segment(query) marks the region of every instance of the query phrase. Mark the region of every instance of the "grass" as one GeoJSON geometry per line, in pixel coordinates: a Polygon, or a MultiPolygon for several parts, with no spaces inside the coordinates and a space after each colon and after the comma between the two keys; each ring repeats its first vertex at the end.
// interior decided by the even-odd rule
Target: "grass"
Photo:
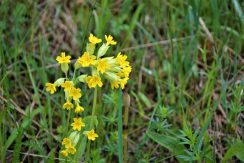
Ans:
{"type": "MultiPolygon", "coordinates": [[[[123,92],[130,94],[130,101],[128,127],[128,162],[236,162],[240,160],[244,161],[243,151],[244,117],[243,113],[244,63],[243,47],[244,31],[244,2],[236,0],[221,1],[217,0],[204,1],[198,0],[154,0],[134,1],[130,0],[120,1],[105,0],[101,1],[74,1],[70,2],[52,1],[15,1],[2,0],[0,4],[0,138],[0,162],[56,162],[59,158],[60,142],[64,135],[64,130],[67,123],[66,116],[67,112],[62,109],[64,99],[60,92],[51,97],[45,90],[44,86],[47,81],[53,81],[62,75],[54,58],[62,51],[66,51],[76,59],[84,50],[88,35],[91,31],[101,38],[106,34],[111,34],[117,39],[118,45],[111,53],[122,51],[127,54],[133,68],[132,74],[126,88],[123,92]]],[[[123,162],[122,125],[122,98],[119,92],[114,92],[106,85],[103,90],[98,90],[97,112],[98,118],[98,127],[99,139],[94,143],[90,143],[90,162],[123,162]]],[[[89,115],[94,94],[88,94],[82,98],[88,102],[84,107],[88,108],[84,114],[89,115]]],[[[84,161],[86,143],[79,149],[84,155],[76,158],[84,161]]]]}

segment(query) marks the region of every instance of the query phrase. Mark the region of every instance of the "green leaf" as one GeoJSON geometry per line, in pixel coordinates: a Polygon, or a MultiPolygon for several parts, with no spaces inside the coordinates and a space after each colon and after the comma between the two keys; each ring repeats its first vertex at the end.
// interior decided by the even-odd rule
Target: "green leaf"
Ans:
{"type": "Polygon", "coordinates": [[[232,0],[233,3],[236,11],[243,25],[244,23],[244,17],[243,13],[241,9],[241,7],[238,1],[236,0],[232,0]]]}
{"type": "Polygon", "coordinates": [[[15,145],[14,146],[13,158],[13,162],[20,162],[19,158],[20,156],[20,152],[22,144],[23,129],[20,127],[18,131],[18,132],[15,145]]]}
{"type": "Polygon", "coordinates": [[[75,155],[72,160],[75,160],[79,162],[80,161],[83,156],[84,158],[85,148],[86,150],[87,139],[84,135],[80,140],[77,146],[77,148],[78,146],[77,151],[75,155]]]}
{"type": "Polygon", "coordinates": [[[4,147],[6,147],[3,149],[7,150],[9,147],[14,141],[18,135],[18,129],[17,128],[12,131],[10,136],[8,137],[7,142],[6,142],[4,147]]]}
{"type": "Polygon", "coordinates": [[[178,156],[182,155],[186,155],[184,150],[186,150],[184,146],[185,145],[180,144],[179,140],[177,140],[174,136],[170,135],[162,134],[162,135],[157,133],[153,131],[149,131],[151,130],[147,131],[147,135],[153,140],[162,146],[166,148],[171,152],[172,152],[174,156],[176,156],[176,158],[177,158],[179,162],[186,162],[181,158],[177,157],[178,156]]]}
{"type": "Polygon", "coordinates": [[[152,106],[150,100],[141,92],[139,92],[139,96],[140,98],[147,107],[150,108],[152,106]]]}
{"type": "MultiPolygon", "coordinates": [[[[96,127],[98,125],[98,121],[97,116],[87,116],[83,119],[86,125],[87,124],[94,124],[96,127]]],[[[92,127],[89,125],[85,128],[88,130],[94,129],[89,127],[92,127]]]]}
{"type": "Polygon", "coordinates": [[[233,145],[231,147],[225,154],[224,159],[223,157],[223,162],[228,162],[226,161],[230,159],[234,156],[235,156],[242,161],[244,161],[244,151],[243,153],[244,149],[244,143],[243,143],[237,142],[239,143],[236,143],[233,145]]]}

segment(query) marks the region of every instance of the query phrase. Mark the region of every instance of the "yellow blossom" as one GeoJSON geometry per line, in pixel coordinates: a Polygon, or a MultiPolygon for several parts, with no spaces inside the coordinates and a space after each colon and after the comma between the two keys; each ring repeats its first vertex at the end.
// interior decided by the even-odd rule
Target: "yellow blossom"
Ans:
{"type": "Polygon", "coordinates": [[[63,106],[63,108],[69,110],[73,108],[73,105],[69,100],[67,101],[66,102],[63,106]]]}
{"type": "Polygon", "coordinates": [[[117,88],[115,89],[119,88],[119,86],[120,82],[118,81],[111,81],[110,85],[111,83],[111,87],[112,89],[117,88]]]}
{"type": "Polygon", "coordinates": [[[64,138],[62,142],[62,145],[66,145],[64,146],[66,147],[71,144],[71,139],[69,138],[64,138]]]}
{"type": "Polygon", "coordinates": [[[84,134],[88,137],[88,139],[93,141],[97,138],[95,137],[98,137],[98,134],[95,133],[94,129],[93,129],[89,131],[84,134]]]}
{"type": "Polygon", "coordinates": [[[125,77],[126,78],[120,79],[120,85],[121,89],[125,89],[124,88],[129,78],[125,77]]]}
{"type": "Polygon", "coordinates": [[[101,72],[103,74],[106,70],[106,68],[107,70],[110,66],[107,59],[105,58],[101,59],[98,59],[97,66],[97,71],[101,72]]]}
{"type": "Polygon", "coordinates": [[[69,97],[70,95],[73,99],[74,100],[76,101],[82,96],[80,88],[78,88],[72,87],[69,92],[69,97]]]}
{"type": "Polygon", "coordinates": [[[77,63],[83,67],[87,67],[91,65],[94,65],[95,63],[96,56],[92,55],[91,56],[88,52],[84,52],[84,54],[80,57],[78,58],[77,63]]]}
{"type": "Polygon", "coordinates": [[[63,156],[67,157],[68,155],[68,153],[67,148],[66,150],[62,150],[61,153],[63,156]]]}
{"type": "Polygon", "coordinates": [[[82,120],[82,118],[73,118],[73,122],[74,121],[71,125],[73,128],[73,130],[77,130],[80,131],[82,127],[85,127],[85,124],[82,120]]]}
{"type": "Polygon", "coordinates": [[[96,37],[92,34],[90,34],[89,39],[90,43],[95,44],[102,42],[102,40],[96,37]]]}
{"type": "Polygon", "coordinates": [[[77,105],[75,109],[75,113],[79,113],[84,111],[84,108],[78,104],[77,105]]]}
{"type": "Polygon", "coordinates": [[[65,56],[65,52],[62,52],[60,56],[57,56],[56,60],[57,60],[59,64],[66,64],[72,62],[70,61],[71,57],[72,56],[67,55],[69,56],[65,56]]]}
{"type": "Polygon", "coordinates": [[[94,76],[89,76],[86,78],[86,82],[87,82],[89,88],[94,88],[98,85],[100,87],[102,87],[103,84],[100,77],[97,75],[92,75],[94,76]]]}
{"type": "Polygon", "coordinates": [[[123,67],[122,69],[117,75],[121,77],[127,77],[128,78],[130,73],[132,70],[131,66],[126,66],[128,67],[123,67]]]}
{"type": "Polygon", "coordinates": [[[126,73],[127,78],[132,70],[132,67],[130,66],[126,66],[125,68],[124,66],[122,70],[125,75],[126,73]]]}
{"type": "Polygon", "coordinates": [[[61,83],[61,87],[64,88],[64,91],[69,91],[73,86],[73,82],[71,81],[65,81],[62,85],[61,83]]]}
{"type": "Polygon", "coordinates": [[[69,145],[68,145],[66,149],[68,153],[75,154],[76,152],[76,148],[71,144],[69,145]]]}
{"type": "Polygon", "coordinates": [[[48,83],[46,83],[46,91],[50,92],[52,94],[56,92],[56,84],[48,83]]]}
{"type": "Polygon", "coordinates": [[[126,61],[127,57],[126,55],[123,55],[120,53],[119,52],[116,58],[117,63],[122,67],[130,66],[129,65],[129,63],[130,62],[126,61]]]}
{"type": "Polygon", "coordinates": [[[105,35],[105,38],[107,42],[107,45],[116,45],[117,43],[118,42],[114,41],[112,36],[110,34],[109,36],[105,35]]]}

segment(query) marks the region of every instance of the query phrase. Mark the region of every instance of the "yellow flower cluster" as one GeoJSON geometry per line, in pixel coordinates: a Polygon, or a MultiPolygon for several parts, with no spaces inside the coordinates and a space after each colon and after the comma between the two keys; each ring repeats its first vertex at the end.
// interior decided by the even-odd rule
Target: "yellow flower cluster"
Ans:
{"type": "Polygon", "coordinates": [[[66,158],[68,155],[69,154],[75,154],[76,153],[76,149],[73,144],[70,138],[64,138],[62,142],[62,146],[63,144],[65,148],[64,150],[61,150],[61,154],[63,154],[66,158]]]}
{"type": "MultiPolygon", "coordinates": [[[[75,61],[73,77],[69,78],[68,76],[69,64],[71,61],[71,56],[64,53],[66,52],[62,52],[60,56],[57,56],[56,61],[60,64],[61,70],[65,73],[65,77],[59,79],[53,83],[46,83],[46,91],[50,92],[50,94],[54,94],[59,86],[64,91],[65,95],[65,102],[62,107],[68,111],[72,111],[73,109],[76,114],[82,113],[85,109],[80,103],[80,100],[82,96],[82,91],[79,85],[86,84],[90,88],[102,87],[104,85],[103,81],[104,79],[108,80],[112,89],[119,88],[124,89],[126,84],[129,79],[129,76],[132,70],[132,68],[127,60],[127,56],[123,54],[119,53],[117,55],[108,57],[104,57],[111,45],[116,45],[117,43],[111,35],[105,35],[106,42],[104,43],[96,50],[96,46],[103,41],[99,38],[98,38],[92,34],[90,34],[86,48],[86,51],[75,61]],[[86,68],[90,68],[90,73],[86,74],[77,74],[81,68],[84,68],[83,73],[86,68]]],[[[92,125],[86,125],[82,118],[77,116],[76,118],[73,118],[73,122],[71,124],[72,132],[68,138],[64,138],[62,142],[62,146],[63,144],[65,149],[61,150],[62,155],[66,157],[70,154],[75,154],[76,150],[75,146],[80,136],[81,130],[86,130],[82,133],[90,140],[93,141],[99,136],[95,132],[92,125]]]]}

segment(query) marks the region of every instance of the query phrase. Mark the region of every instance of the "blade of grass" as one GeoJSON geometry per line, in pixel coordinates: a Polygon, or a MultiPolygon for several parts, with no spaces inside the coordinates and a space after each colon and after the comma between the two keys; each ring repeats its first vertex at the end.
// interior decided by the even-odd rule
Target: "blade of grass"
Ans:
{"type": "Polygon", "coordinates": [[[120,91],[117,93],[119,94],[118,97],[118,102],[117,106],[118,112],[118,123],[117,121],[118,125],[118,145],[119,159],[119,163],[123,163],[123,138],[122,140],[123,134],[123,132],[122,113],[123,115],[122,110],[122,92],[120,91]]]}

